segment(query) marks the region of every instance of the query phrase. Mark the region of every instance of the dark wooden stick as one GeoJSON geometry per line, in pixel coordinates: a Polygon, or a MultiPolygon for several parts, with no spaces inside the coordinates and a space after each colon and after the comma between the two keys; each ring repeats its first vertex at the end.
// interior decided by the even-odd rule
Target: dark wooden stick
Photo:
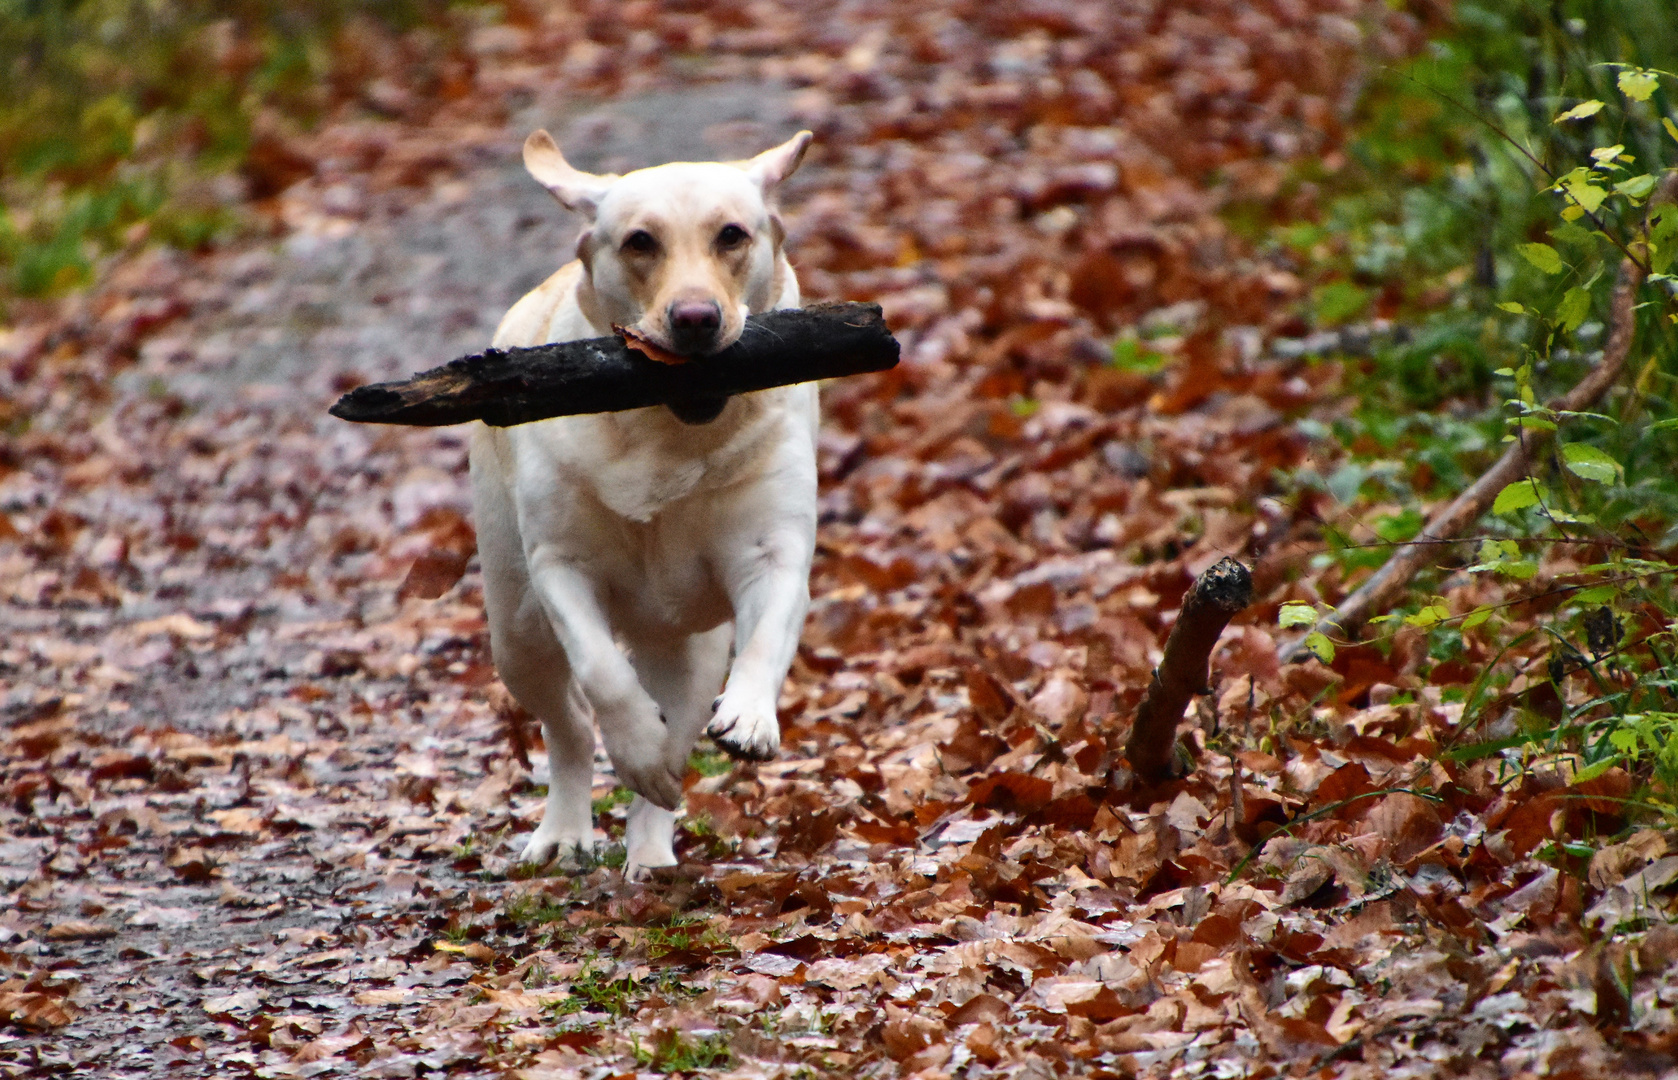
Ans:
{"type": "Polygon", "coordinates": [[[890,368],[896,364],[900,347],[887,329],[878,304],[826,303],[751,316],[740,341],[719,353],[678,364],[656,362],[614,337],[487,352],[461,359],[401,381],[362,386],[344,395],[330,410],[335,417],[358,422],[437,426],[481,420],[493,426],[509,426],[559,416],[669,405],[683,418],[707,419],[728,395],[890,368]]]}
{"type": "Polygon", "coordinates": [[[1161,661],[1139,706],[1124,753],[1139,781],[1157,783],[1170,778],[1178,724],[1191,698],[1207,690],[1210,654],[1231,618],[1251,603],[1253,588],[1249,569],[1227,556],[1201,574],[1184,598],[1178,618],[1169,635],[1161,661]]]}
{"type": "MultiPolygon", "coordinates": [[[[1385,564],[1312,629],[1328,636],[1355,639],[1371,615],[1388,608],[1433,555],[1438,542],[1457,538],[1484,515],[1504,488],[1526,476],[1537,454],[1549,440],[1550,432],[1528,428],[1481,477],[1430,520],[1414,541],[1397,551],[1385,564]]],[[[1630,257],[1621,262],[1610,304],[1610,329],[1601,360],[1567,393],[1547,403],[1548,408],[1560,414],[1587,410],[1619,380],[1635,339],[1637,293],[1646,276],[1645,265],[1630,257]]],[[[1652,209],[1678,201],[1678,170],[1669,173],[1647,205],[1652,209]]],[[[1309,655],[1302,647],[1303,637],[1283,643],[1279,651],[1284,659],[1303,660],[1309,655]]]]}

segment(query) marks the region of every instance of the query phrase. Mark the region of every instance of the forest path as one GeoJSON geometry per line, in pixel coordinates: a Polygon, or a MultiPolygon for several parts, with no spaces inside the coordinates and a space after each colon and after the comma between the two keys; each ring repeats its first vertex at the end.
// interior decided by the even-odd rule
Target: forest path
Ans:
{"type": "MultiPolygon", "coordinates": [[[[1327,584],[1312,505],[1276,500],[1278,478],[1325,451],[1293,421],[1332,404],[1334,366],[1268,356],[1266,341],[1297,332],[1302,285],[1281,252],[1254,251],[1221,216],[1237,202],[1274,217],[1311,210],[1310,170],[1337,160],[1364,64],[1419,47],[1417,22],[1379,1],[976,5],[931,0],[899,19],[854,5],[754,5],[751,26],[718,4],[642,5],[486,34],[473,95],[427,127],[345,119],[310,137],[315,173],[273,204],[285,237],[195,258],[145,251],[116,260],[99,289],[7,331],[0,458],[0,813],[1,1076],[560,1077],[706,1069],[743,1075],[1251,1075],[1293,1069],[1366,1076],[1644,1073],[1669,1066],[1671,933],[1587,953],[1579,882],[1533,856],[1557,815],[1593,813],[1588,795],[1502,790],[1480,764],[1437,777],[1431,755],[1460,715],[1417,683],[1404,649],[1344,668],[1276,664],[1275,607],[1327,584]],[[634,887],[609,866],[524,880],[508,861],[541,805],[495,711],[477,573],[427,601],[403,586],[428,575],[446,586],[472,550],[462,433],[348,426],[324,413],[340,389],[480,350],[504,308],[566,258],[571,226],[515,162],[520,138],[537,123],[563,127],[577,163],[613,169],[669,156],[750,153],[807,124],[819,143],[788,193],[789,243],[809,297],[880,301],[906,348],[898,371],[830,386],[820,449],[823,512],[810,622],[782,700],[783,758],[753,767],[696,759],[676,872],[634,887]],[[1200,770],[1158,792],[1110,789],[1108,739],[1123,730],[1194,573],[1227,554],[1253,563],[1260,601],[1225,634],[1215,688],[1191,717],[1200,770]]],[[[1669,866],[1659,837],[1619,852],[1625,874],[1669,866]]],[[[601,775],[599,827],[621,831],[622,807],[601,775]]]]}

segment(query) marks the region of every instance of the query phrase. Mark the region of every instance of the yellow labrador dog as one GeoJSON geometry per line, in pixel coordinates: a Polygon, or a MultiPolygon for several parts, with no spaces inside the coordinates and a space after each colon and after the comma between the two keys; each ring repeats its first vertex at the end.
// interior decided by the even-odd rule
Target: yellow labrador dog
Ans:
{"type": "MultiPolygon", "coordinates": [[[[619,778],[637,794],[628,813],[626,874],[674,864],[673,830],[689,753],[702,728],[737,758],[768,759],[779,751],[777,701],[806,617],[816,521],[817,389],[805,384],[727,398],[613,413],[558,418],[504,429],[475,427],[470,465],[493,657],[506,688],[542,722],[551,772],[544,817],[522,853],[533,864],[593,848],[591,714],[619,778]]],[[[588,221],[572,261],[514,305],[500,323],[493,345],[511,347],[605,336],[621,325],[696,364],[740,338],[748,314],[800,305],[799,285],[782,251],[784,230],[775,210],[775,188],[798,167],[812,135],[808,131],[743,163],[672,163],[615,177],[573,169],[547,131],[536,131],[524,144],[525,167],[564,205],[588,221]]]]}

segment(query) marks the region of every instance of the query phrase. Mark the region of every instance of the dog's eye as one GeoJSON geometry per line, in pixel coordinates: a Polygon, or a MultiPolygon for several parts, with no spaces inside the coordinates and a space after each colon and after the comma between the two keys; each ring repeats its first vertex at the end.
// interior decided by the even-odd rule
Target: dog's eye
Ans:
{"type": "Polygon", "coordinates": [[[749,240],[749,234],[741,226],[730,224],[723,227],[718,233],[717,242],[718,246],[726,250],[735,248],[749,240]]]}
{"type": "Polygon", "coordinates": [[[623,240],[622,249],[639,254],[649,254],[657,250],[658,244],[656,239],[648,232],[644,230],[634,230],[623,240]]]}

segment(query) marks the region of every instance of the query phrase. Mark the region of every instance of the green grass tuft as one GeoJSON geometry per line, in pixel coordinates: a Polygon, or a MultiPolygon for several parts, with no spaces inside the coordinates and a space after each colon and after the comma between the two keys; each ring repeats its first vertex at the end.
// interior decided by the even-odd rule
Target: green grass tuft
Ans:
{"type": "Polygon", "coordinates": [[[732,1060],[732,1054],[725,1038],[720,1033],[695,1040],[686,1039],[677,1031],[665,1031],[659,1033],[650,1047],[643,1047],[636,1041],[634,1051],[638,1063],[657,1072],[666,1074],[694,1072],[726,1066],[732,1060]]]}

